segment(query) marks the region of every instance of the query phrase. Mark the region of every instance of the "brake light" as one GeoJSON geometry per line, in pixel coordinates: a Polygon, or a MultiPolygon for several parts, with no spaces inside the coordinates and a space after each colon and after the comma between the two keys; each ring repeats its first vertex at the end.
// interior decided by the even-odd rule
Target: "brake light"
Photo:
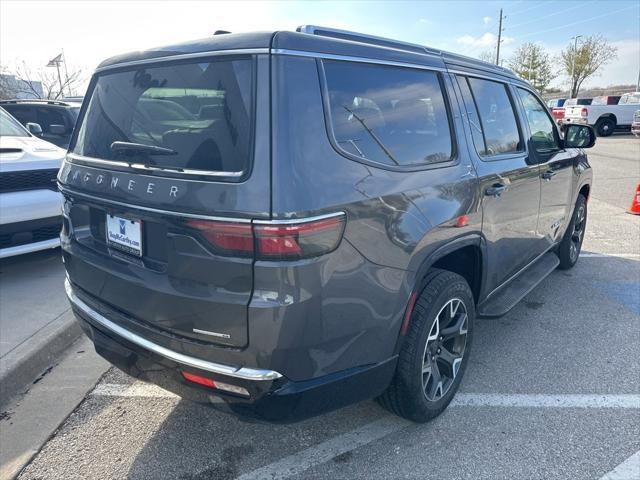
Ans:
{"type": "Polygon", "coordinates": [[[250,223],[245,223],[191,219],[186,220],[186,226],[198,231],[217,253],[224,255],[253,256],[258,259],[295,259],[313,257],[328,253],[336,249],[341,241],[345,225],[345,213],[340,213],[333,215],[316,218],[284,221],[270,221],[250,223]]]}
{"type": "Polygon", "coordinates": [[[585,107],[584,106],[581,110],[581,116],[586,117],[588,116],[588,109],[585,107]]]}
{"type": "Polygon", "coordinates": [[[342,237],[346,216],[342,215],[317,220],[278,224],[254,224],[254,231],[256,239],[257,257],[265,259],[304,258],[316,256],[331,252],[337,247],[342,237]]]}

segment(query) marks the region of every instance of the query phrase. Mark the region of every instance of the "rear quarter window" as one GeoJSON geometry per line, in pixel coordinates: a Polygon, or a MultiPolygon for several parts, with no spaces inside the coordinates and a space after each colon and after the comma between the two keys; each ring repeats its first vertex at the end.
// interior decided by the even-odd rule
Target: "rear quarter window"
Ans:
{"type": "Polygon", "coordinates": [[[327,98],[331,128],[337,148],[351,158],[360,159],[395,167],[405,167],[434,164],[450,161],[454,155],[451,121],[440,78],[438,73],[424,70],[340,61],[323,61],[327,98]]]}

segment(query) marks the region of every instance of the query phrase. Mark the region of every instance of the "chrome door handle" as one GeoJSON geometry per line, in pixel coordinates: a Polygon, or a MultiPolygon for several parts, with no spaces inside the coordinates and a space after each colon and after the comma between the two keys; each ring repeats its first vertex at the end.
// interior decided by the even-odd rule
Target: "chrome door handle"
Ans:
{"type": "Polygon", "coordinates": [[[490,187],[486,188],[485,193],[485,195],[490,196],[496,197],[496,198],[500,197],[502,193],[506,190],[506,186],[502,184],[495,184],[490,187]]]}
{"type": "Polygon", "coordinates": [[[542,173],[541,177],[546,180],[551,180],[551,178],[557,174],[557,172],[552,170],[548,170],[543,173],[542,173]]]}

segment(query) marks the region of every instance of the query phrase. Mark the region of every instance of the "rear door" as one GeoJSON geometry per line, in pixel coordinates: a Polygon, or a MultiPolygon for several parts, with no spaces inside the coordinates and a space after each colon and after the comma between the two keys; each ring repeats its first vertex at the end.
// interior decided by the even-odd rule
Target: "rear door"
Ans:
{"type": "Polygon", "coordinates": [[[487,244],[487,288],[489,292],[506,281],[543,251],[543,245],[536,233],[540,196],[539,166],[529,155],[515,111],[515,103],[507,84],[487,79],[459,75],[456,80],[462,92],[475,147],[475,161],[483,197],[483,231],[487,244]]]}
{"type": "Polygon", "coordinates": [[[521,115],[527,136],[528,147],[532,157],[540,165],[541,189],[540,211],[537,230],[540,237],[544,238],[547,248],[559,241],[572,212],[573,176],[573,166],[579,151],[575,149],[562,149],[557,129],[546,109],[534,93],[527,89],[516,87],[514,89],[519,99],[521,107],[521,115]]]}
{"type": "Polygon", "coordinates": [[[94,77],[68,155],[59,176],[66,199],[65,214],[68,223],[63,234],[64,257],[69,278],[86,300],[97,302],[124,314],[129,329],[156,333],[166,339],[176,336],[237,347],[247,345],[247,308],[253,288],[253,254],[252,219],[270,218],[269,93],[268,57],[264,55],[220,56],[107,69],[94,77]]]}

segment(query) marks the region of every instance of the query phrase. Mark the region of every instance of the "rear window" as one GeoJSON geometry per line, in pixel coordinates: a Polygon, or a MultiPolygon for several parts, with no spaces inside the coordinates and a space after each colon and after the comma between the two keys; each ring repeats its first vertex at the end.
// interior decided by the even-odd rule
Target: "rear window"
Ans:
{"type": "Polygon", "coordinates": [[[338,147],[350,156],[392,166],[415,166],[449,161],[453,155],[453,149],[450,119],[438,74],[430,71],[338,61],[324,61],[324,66],[333,131],[338,147]]]}
{"type": "Polygon", "coordinates": [[[252,83],[253,61],[248,59],[206,61],[165,64],[151,67],[143,66],[113,73],[99,74],[82,120],[72,152],[79,155],[106,160],[127,161],[168,169],[225,172],[241,172],[247,170],[251,149],[253,88],[252,83]],[[114,142],[126,142],[118,148],[113,146],[114,142]],[[153,150],[144,146],[161,148],[153,150]]]}

